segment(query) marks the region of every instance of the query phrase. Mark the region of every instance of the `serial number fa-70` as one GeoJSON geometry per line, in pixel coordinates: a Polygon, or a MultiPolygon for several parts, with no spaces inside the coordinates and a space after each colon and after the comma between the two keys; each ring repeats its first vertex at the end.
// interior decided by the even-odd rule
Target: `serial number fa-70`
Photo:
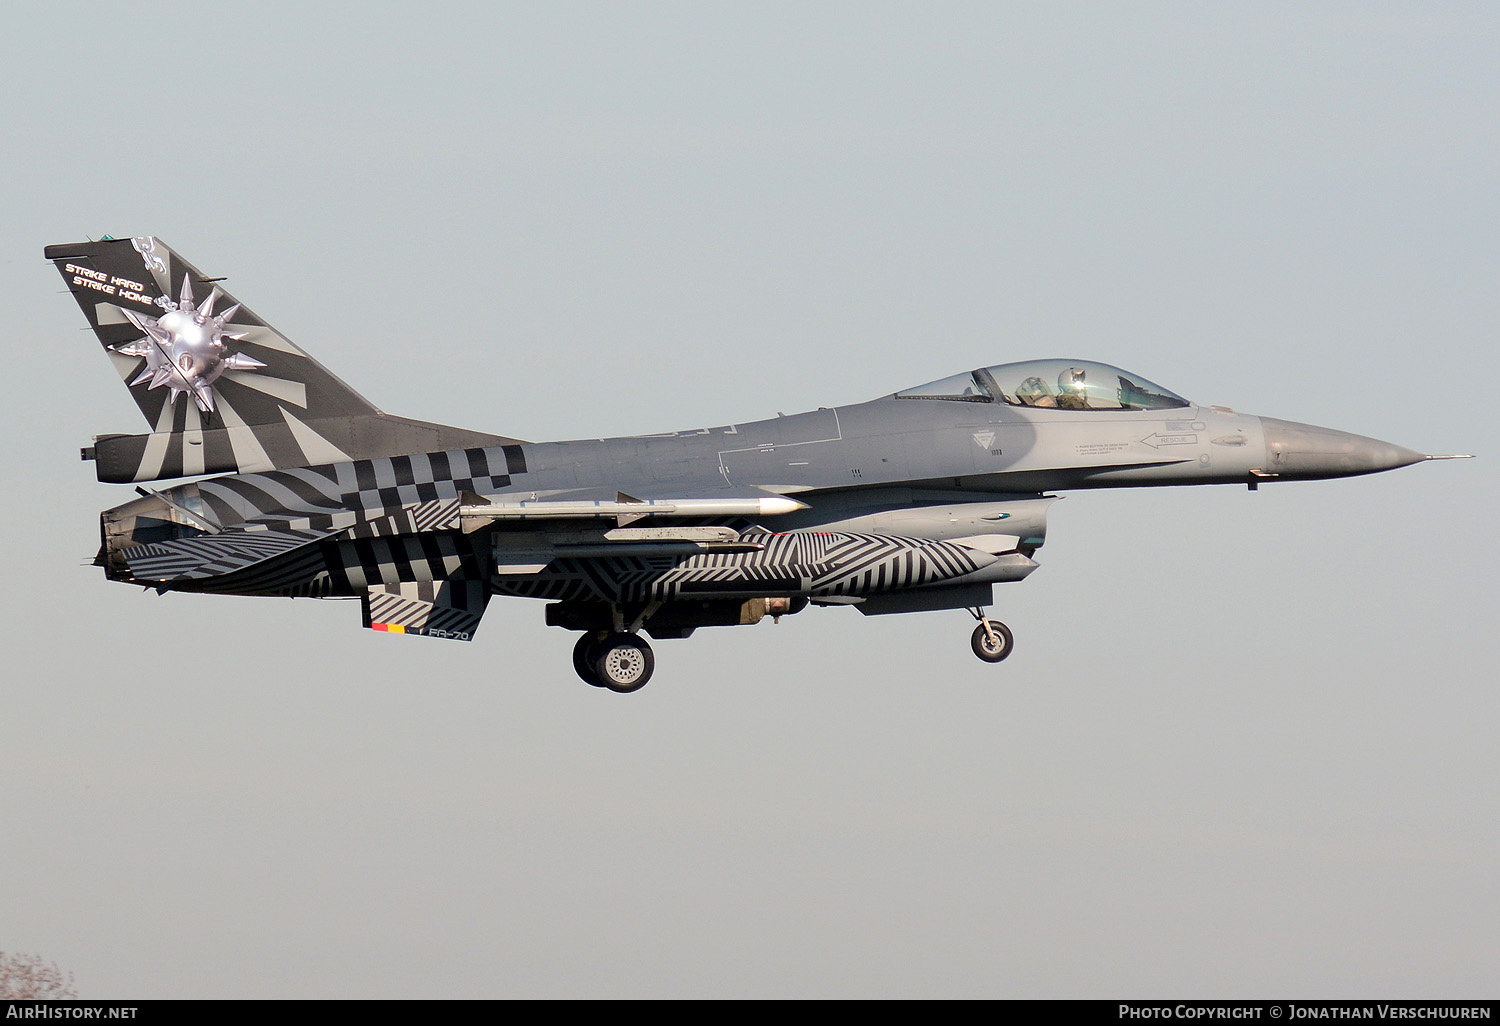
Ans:
{"type": "Polygon", "coordinates": [[[654,670],[650,638],[684,638],[700,627],[754,623],[816,606],[848,605],[868,615],[965,608],[979,621],[970,641],[978,658],[999,663],[1013,650],[1010,629],[985,615],[996,583],[1021,581],[1036,568],[1053,490],[1111,487],[1265,482],[1369,474],[1436,458],[1354,434],[1197,405],[1134,373],[1086,360],[1037,360],[979,368],[856,405],[672,435],[538,443],[385,415],[158,240],[139,238],[51,246],[46,249],[151,427],[144,434],[99,436],[83,452],[103,482],[136,483],[140,497],[102,513],[99,563],[109,579],[175,591],[360,599],[365,626],[379,631],[470,641],[493,594],[544,599],[547,623],[578,632],[574,668],[587,683],[622,693],[642,688],[654,670]],[[195,479],[153,491],[141,483],[195,479]]]}

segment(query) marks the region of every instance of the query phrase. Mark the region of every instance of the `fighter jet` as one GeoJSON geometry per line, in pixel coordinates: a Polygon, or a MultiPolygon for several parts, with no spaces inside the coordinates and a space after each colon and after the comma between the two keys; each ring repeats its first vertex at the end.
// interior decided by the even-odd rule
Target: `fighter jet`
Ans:
{"type": "Polygon", "coordinates": [[[976,368],[860,403],[753,422],[645,436],[540,443],[386,415],[153,236],[49,246],[46,250],[151,427],[147,433],[99,435],[82,452],[102,481],[135,484],[139,497],[101,513],[100,565],[109,579],[167,591],[358,599],[364,627],[380,632],[465,641],[473,639],[492,594],[544,600],[546,623],[579,633],[573,667],[585,683],[622,694],[639,690],[654,673],[653,639],[685,638],[701,627],[754,624],[820,606],[850,606],[867,615],[966,609],[978,622],[969,640],[976,657],[997,664],[1013,652],[1013,632],[987,614],[995,584],[1021,582],[1036,569],[1054,491],[1143,486],[1265,483],[1362,475],[1439,458],[1375,439],[1197,404],[1133,372],[1085,359],[1042,359],[976,368]]]}

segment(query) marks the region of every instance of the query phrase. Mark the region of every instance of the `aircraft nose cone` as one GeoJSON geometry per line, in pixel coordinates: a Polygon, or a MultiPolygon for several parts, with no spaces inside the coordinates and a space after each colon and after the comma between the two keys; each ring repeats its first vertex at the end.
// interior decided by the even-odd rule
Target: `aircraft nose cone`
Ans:
{"type": "Polygon", "coordinates": [[[1424,454],[1387,442],[1332,429],[1262,417],[1266,448],[1266,471],[1277,476],[1293,478],[1326,478],[1369,474],[1403,467],[1425,460],[1424,454]]]}

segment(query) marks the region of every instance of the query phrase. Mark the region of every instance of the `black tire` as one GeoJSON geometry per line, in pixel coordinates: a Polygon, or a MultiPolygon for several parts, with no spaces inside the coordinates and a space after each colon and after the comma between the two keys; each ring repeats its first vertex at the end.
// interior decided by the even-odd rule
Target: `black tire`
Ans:
{"type": "Polygon", "coordinates": [[[584,682],[594,687],[605,687],[595,673],[593,648],[597,641],[597,635],[592,632],[585,632],[579,638],[573,650],[573,664],[575,671],[584,682]]]}
{"type": "Polygon", "coordinates": [[[993,630],[997,645],[991,642],[990,635],[984,622],[978,625],[972,635],[971,644],[975,655],[982,660],[993,663],[1001,662],[1012,653],[1014,645],[1013,634],[1004,623],[989,619],[988,624],[993,630]]]}
{"type": "Polygon", "coordinates": [[[634,634],[618,633],[609,636],[595,645],[592,651],[594,672],[601,686],[617,693],[631,693],[645,686],[654,671],[654,653],[644,638],[634,634]]]}

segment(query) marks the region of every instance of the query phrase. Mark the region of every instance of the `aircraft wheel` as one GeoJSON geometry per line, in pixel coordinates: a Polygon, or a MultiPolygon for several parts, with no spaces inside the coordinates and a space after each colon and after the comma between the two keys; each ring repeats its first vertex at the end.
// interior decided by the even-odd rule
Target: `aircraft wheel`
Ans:
{"type": "Polygon", "coordinates": [[[645,686],[654,671],[654,654],[648,643],[638,635],[621,633],[611,635],[593,647],[593,668],[600,685],[618,693],[631,693],[645,686]]]}
{"type": "Polygon", "coordinates": [[[1011,654],[1014,644],[1012,632],[1004,623],[993,619],[979,624],[973,632],[971,642],[974,653],[982,660],[993,663],[999,663],[1011,654]],[[986,625],[993,631],[993,641],[986,625]]]}
{"type": "Polygon", "coordinates": [[[575,671],[584,682],[595,687],[604,687],[603,683],[598,677],[594,668],[594,656],[593,649],[597,640],[596,634],[592,632],[584,632],[579,638],[573,650],[573,664],[575,671]]]}

